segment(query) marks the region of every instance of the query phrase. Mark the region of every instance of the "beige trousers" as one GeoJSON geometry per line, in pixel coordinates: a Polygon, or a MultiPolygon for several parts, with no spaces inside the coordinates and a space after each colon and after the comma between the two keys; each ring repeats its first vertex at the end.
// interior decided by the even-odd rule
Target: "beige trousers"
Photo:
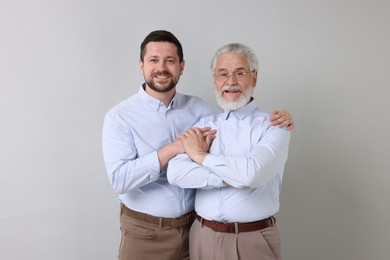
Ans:
{"type": "Polygon", "coordinates": [[[276,225],[262,230],[250,232],[243,232],[238,234],[232,233],[228,233],[216,232],[206,226],[202,226],[198,220],[195,220],[190,231],[190,256],[191,260],[281,260],[281,245],[279,232],[276,225]]]}
{"type": "Polygon", "coordinates": [[[143,222],[122,214],[120,217],[122,235],[118,258],[121,260],[189,260],[189,246],[188,248],[189,231],[192,223],[190,223],[184,227],[180,228],[164,227],[161,228],[157,225],[143,222]]]}

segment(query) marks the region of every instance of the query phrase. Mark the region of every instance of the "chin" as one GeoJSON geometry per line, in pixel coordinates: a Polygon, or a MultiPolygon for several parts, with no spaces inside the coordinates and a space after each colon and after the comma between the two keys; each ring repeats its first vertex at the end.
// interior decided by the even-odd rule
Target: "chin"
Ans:
{"type": "Polygon", "coordinates": [[[249,101],[248,99],[244,98],[240,98],[239,100],[235,101],[226,100],[221,97],[219,98],[217,98],[217,102],[220,107],[225,110],[230,110],[228,111],[236,110],[246,105],[249,101]]]}
{"type": "Polygon", "coordinates": [[[252,88],[249,88],[245,91],[241,93],[241,94],[238,98],[234,98],[234,101],[232,97],[223,98],[223,94],[222,94],[216,89],[215,88],[216,99],[218,104],[222,109],[231,111],[236,110],[244,106],[250,102],[253,93],[254,87],[250,87],[252,88]]]}

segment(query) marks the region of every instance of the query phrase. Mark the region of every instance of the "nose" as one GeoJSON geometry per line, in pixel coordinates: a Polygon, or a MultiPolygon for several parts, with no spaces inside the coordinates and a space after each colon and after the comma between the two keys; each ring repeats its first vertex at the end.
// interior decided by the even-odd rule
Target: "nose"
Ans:
{"type": "Polygon", "coordinates": [[[225,84],[230,85],[237,85],[237,81],[236,78],[233,73],[231,74],[230,74],[226,82],[225,83],[225,84]]]}
{"type": "Polygon", "coordinates": [[[166,63],[167,62],[165,62],[162,60],[158,62],[157,67],[162,70],[165,70],[167,68],[166,63]]]}

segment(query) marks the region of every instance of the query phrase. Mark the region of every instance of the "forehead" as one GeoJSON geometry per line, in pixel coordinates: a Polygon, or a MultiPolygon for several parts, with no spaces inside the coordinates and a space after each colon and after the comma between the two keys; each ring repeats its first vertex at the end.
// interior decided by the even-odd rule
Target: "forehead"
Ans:
{"type": "Polygon", "coordinates": [[[175,57],[179,58],[176,45],[172,43],[168,42],[149,42],[146,46],[145,58],[146,57],[155,56],[164,57],[166,56],[175,57]]]}
{"type": "Polygon", "coordinates": [[[216,63],[216,70],[233,70],[242,68],[243,69],[249,69],[249,64],[246,57],[244,55],[240,54],[228,53],[224,53],[217,58],[216,63]]]}

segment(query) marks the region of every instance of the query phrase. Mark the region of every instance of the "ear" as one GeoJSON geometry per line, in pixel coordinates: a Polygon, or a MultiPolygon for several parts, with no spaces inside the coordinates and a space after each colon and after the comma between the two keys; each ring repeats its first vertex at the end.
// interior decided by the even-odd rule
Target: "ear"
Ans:
{"type": "Polygon", "coordinates": [[[257,81],[258,71],[257,70],[253,72],[252,86],[255,87],[256,87],[257,81]]]}
{"type": "Polygon", "coordinates": [[[184,71],[185,63],[184,59],[180,64],[180,75],[182,75],[184,71]]]}
{"type": "Polygon", "coordinates": [[[144,63],[140,60],[139,59],[139,64],[141,73],[143,73],[144,63]]]}

